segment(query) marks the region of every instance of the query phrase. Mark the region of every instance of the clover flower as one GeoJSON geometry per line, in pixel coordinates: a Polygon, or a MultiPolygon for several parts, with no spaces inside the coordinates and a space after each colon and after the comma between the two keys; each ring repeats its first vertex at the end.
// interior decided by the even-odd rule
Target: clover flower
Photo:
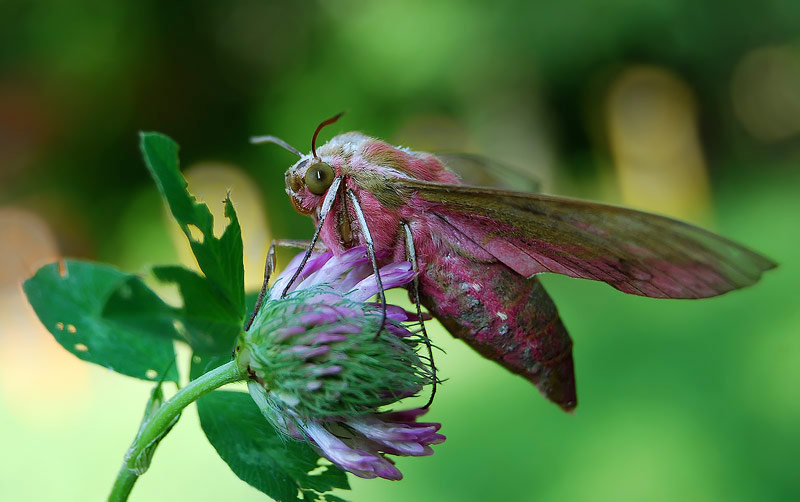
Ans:
{"type": "MultiPolygon", "coordinates": [[[[403,325],[403,321],[418,321],[417,317],[394,305],[386,305],[386,324],[380,329],[381,307],[366,301],[378,292],[377,282],[364,247],[356,247],[336,257],[329,252],[313,255],[293,284],[285,298],[279,298],[285,286],[299,266],[302,257],[296,256],[270,289],[268,298],[239,344],[238,361],[252,375],[247,388],[265,416],[279,431],[292,438],[308,441],[323,456],[342,469],[364,478],[402,479],[402,474],[385,455],[420,456],[433,454],[431,445],[443,442],[445,437],[437,433],[441,424],[417,422],[417,418],[428,410],[420,408],[403,411],[383,411],[384,407],[416,394],[433,381],[432,373],[416,352],[423,341],[403,325]]],[[[385,289],[402,286],[413,279],[413,269],[407,261],[381,267],[380,276],[385,289]]]]}

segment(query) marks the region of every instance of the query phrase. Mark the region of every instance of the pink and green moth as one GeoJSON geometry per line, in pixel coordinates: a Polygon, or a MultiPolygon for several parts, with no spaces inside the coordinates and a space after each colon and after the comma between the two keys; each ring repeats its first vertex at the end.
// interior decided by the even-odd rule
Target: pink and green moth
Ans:
{"type": "Polygon", "coordinates": [[[356,245],[366,245],[375,266],[408,259],[419,272],[409,296],[423,306],[454,336],[460,338],[484,356],[532,382],[544,396],[568,412],[577,404],[571,340],[553,302],[536,276],[546,272],[605,282],[624,293],[657,298],[707,298],[756,283],[762,273],[777,266],[771,260],[721,236],[683,222],[635,210],[562,197],[465,185],[439,156],[395,146],[357,132],[342,133],[316,149],[315,142],[320,129],[338,119],[339,115],[320,124],[313,137],[311,154],[303,154],[276,137],[264,136],[252,141],[277,143],[301,157],[285,174],[286,190],[296,211],[313,217],[317,226],[307,256],[320,238],[325,247],[337,255],[356,245]]]}

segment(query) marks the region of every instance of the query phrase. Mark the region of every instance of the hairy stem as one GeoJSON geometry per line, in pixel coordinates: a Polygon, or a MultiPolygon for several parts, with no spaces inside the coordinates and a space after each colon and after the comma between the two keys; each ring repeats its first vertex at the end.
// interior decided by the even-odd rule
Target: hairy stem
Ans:
{"type": "Polygon", "coordinates": [[[117,502],[126,501],[137,479],[143,472],[141,461],[142,456],[151,453],[146,450],[156,444],[169,430],[185,407],[207,393],[226,384],[242,380],[247,377],[235,360],[206,373],[178,391],[173,397],[162,404],[143,424],[138,434],[125,455],[122,467],[116,479],[108,498],[109,502],[117,502]]]}

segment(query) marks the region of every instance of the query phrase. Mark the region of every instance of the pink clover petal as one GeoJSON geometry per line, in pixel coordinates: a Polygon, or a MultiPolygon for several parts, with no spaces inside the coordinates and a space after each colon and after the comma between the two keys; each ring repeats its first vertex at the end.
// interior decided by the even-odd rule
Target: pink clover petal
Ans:
{"type": "MultiPolygon", "coordinates": [[[[402,262],[385,266],[379,270],[382,284],[385,290],[403,285],[411,281],[414,275],[409,262],[402,262]]],[[[358,282],[347,296],[351,299],[357,301],[365,301],[378,293],[378,286],[374,274],[358,282]]]]}
{"type": "Polygon", "coordinates": [[[326,331],[330,333],[341,334],[353,334],[361,332],[361,327],[357,325],[353,324],[342,324],[340,323],[326,328],[326,331]]]}
{"type": "Polygon", "coordinates": [[[283,341],[292,336],[297,335],[306,331],[306,328],[303,326],[295,325],[278,328],[274,331],[272,335],[275,342],[279,342],[283,341]]]}
{"type": "Polygon", "coordinates": [[[345,277],[336,285],[338,291],[344,294],[352,290],[358,282],[360,282],[364,277],[369,276],[372,269],[371,265],[367,260],[366,262],[357,264],[351,271],[347,273],[345,277]]]}
{"type": "Polygon", "coordinates": [[[320,366],[316,366],[311,370],[311,374],[316,377],[324,376],[333,375],[340,373],[343,369],[343,367],[339,365],[331,365],[333,366],[324,367],[320,366]]]}
{"type": "Polygon", "coordinates": [[[400,322],[408,320],[409,318],[406,310],[398,306],[390,304],[387,304],[386,309],[387,314],[387,318],[400,322]]]}
{"type": "Polygon", "coordinates": [[[305,253],[305,251],[298,253],[294,256],[292,258],[285,268],[282,275],[286,275],[293,274],[294,272],[299,266],[305,253]]]}
{"type": "MultiPolygon", "coordinates": [[[[420,319],[416,312],[412,312],[407,310],[405,310],[406,319],[404,320],[415,322],[419,322],[420,319]]],[[[422,320],[427,321],[433,319],[432,315],[426,312],[422,312],[422,320]]]]}
{"type": "Polygon", "coordinates": [[[287,352],[293,354],[297,356],[305,359],[309,359],[315,357],[328,353],[330,350],[330,346],[325,345],[316,347],[310,347],[302,345],[298,345],[287,349],[287,352]]]}
{"type": "MultiPolygon", "coordinates": [[[[300,253],[291,260],[289,265],[281,274],[269,290],[269,299],[274,300],[279,299],[288,282],[297,270],[304,254],[300,253]]],[[[331,252],[326,252],[318,255],[312,255],[300,274],[289,289],[290,292],[299,289],[304,289],[300,287],[303,281],[306,277],[322,267],[333,256],[331,252]]]]}
{"type": "Polygon", "coordinates": [[[382,282],[385,288],[388,289],[401,286],[406,284],[412,280],[414,276],[413,268],[410,262],[400,262],[387,265],[379,270],[382,282]]]}
{"type": "Polygon", "coordinates": [[[377,417],[382,420],[389,422],[410,423],[415,423],[416,419],[429,411],[429,408],[412,408],[412,409],[384,412],[377,414],[377,417]]]}
{"type": "Polygon", "coordinates": [[[392,324],[386,324],[385,328],[391,333],[399,338],[403,338],[414,335],[404,327],[392,324]]]}
{"type": "MultiPolygon", "coordinates": [[[[433,451],[430,445],[442,443],[446,437],[437,433],[441,424],[424,424],[412,422],[404,423],[388,422],[384,421],[388,414],[377,414],[348,419],[345,423],[350,428],[359,434],[351,440],[351,444],[355,444],[367,450],[382,451],[390,454],[406,456],[422,456],[431,455],[433,451]]],[[[421,414],[416,410],[411,410],[411,413],[404,414],[412,418],[421,414]]]]}
{"type": "Polygon", "coordinates": [[[335,256],[323,267],[307,278],[304,288],[312,287],[316,285],[325,284],[335,285],[339,282],[338,279],[356,265],[369,262],[366,256],[365,248],[361,247],[359,248],[352,248],[341,255],[335,256]]]}
{"type": "Polygon", "coordinates": [[[414,441],[427,441],[428,438],[433,438],[439,428],[434,426],[414,427],[415,424],[395,424],[383,422],[373,417],[368,418],[352,419],[346,422],[353,428],[368,438],[377,442],[414,441]]]}
{"type": "Polygon", "coordinates": [[[315,305],[330,305],[341,301],[341,296],[335,293],[331,292],[323,292],[321,291],[316,294],[310,298],[306,299],[307,306],[310,308],[315,305]]]}
{"type": "Polygon", "coordinates": [[[340,341],[344,341],[348,338],[342,334],[337,334],[328,332],[326,333],[321,333],[315,336],[310,342],[312,344],[326,344],[340,341]]]}
{"type": "Polygon", "coordinates": [[[339,316],[344,318],[351,317],[359,317],[364,316],[364,310],[357,306],[344,306],[340,305],[332,307],[332,310],[338,314],[339,316]]]}
{"type": "Polygon", "coordinates": [[[320,254],[312,254],[305,266],[296,280],[297,283],[303,283],[308,277],[316,272],[326,265],[333,256],[332,252],[328,251],[320,254]]]}
{"type": "Polygon", "coordinates": [[[369,263],[369,259],[367,253],[367,247],[362,245],[351,248],[347,250],[338,257],[343,263],[347,263],[351,266],[360,263],[369,263]]]}
{"type": "Polygon", "coordinates": [[[402,478],[401,472],[383,457],[369,452],[352,448],[331,433],[320,424],[314,421],[309,421],[302,426],[308,435],[314,442],[325,457],[339,467],[360,477],[367,478],[373,478],[379,476],[387,479],[398,480],[402,478]]]}
{"type": "Polygon", "coordinates": [[[317,310],[303,314],[297,318],[295,322],[300,325],[319,325],[330,324],[336,322],[339,316],[333,311],[329,310],[324,311],[317,310]]]}

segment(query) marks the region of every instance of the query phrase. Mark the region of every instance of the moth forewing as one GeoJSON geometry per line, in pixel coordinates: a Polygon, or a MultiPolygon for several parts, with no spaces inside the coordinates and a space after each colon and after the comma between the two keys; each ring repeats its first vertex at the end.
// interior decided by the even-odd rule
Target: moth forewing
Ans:
{"type": "Polygon", "coordinates": [[[618,289],[636,295],[665,298],[701,298],[714,296],[755,283],[764,272],[776,266],[771,260],[727,239],[697,227],[670,218],[625,208],[578,200],[537,194],[525,194],[479,187],[447,185],[413,180],[392,180],[402,194],[429,202],[428,210],[452,224],[500,261],[527,278],[543,271],[606,282],[618,289]]]}

